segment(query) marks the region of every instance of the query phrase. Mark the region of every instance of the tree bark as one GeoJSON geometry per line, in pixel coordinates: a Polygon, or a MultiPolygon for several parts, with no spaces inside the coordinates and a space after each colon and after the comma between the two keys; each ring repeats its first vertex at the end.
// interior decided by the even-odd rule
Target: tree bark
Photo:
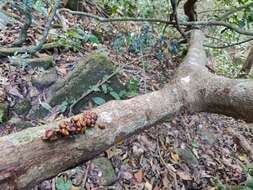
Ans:
{"type": "Polygon", "coordinates": [[[253,64],[253,46],[252,46],[249,53],[247,58],[244,64],[243,65],[241,71],[240,69],[240,73],[238,77],[242,78],[243,77],[247,77],[245,76],[249,75],[251,68],[253,64]]]}
{"type": "Polygon", "coordinates": [[[97,124],[102,124],[106,126],[104,130],[97,128],[89,130],[83,135],[77,135],[70,137],[63,138],[50,142],[46,142],[41,139],[47,129],[58,127],[59,121],[35,128],[30,128],[17,133],[5,136],[0,138],[0,189],[28,189],[32,187],[36,184],[48,178],[52,177],[65,170],[93,158],[114,144],[130,136],[135,133],[147,128],[162,120],[163,118],[170,119],[182,109],[186,107],[192,111],[206,111],[225,114],[250,121],[253,121],[253,97],[251,96],[253,92],[253,82],[249,80],[244,80],[230,79],[209,73],[205,65],[207,61],[203,46],[204,34],[200,31],[195,29],[192,34],[189,51],[184,61],[180,66],[173,81],[166,85],[163,89],[127,100],[109,102],[94,109],[98,116],[97,124]]]}

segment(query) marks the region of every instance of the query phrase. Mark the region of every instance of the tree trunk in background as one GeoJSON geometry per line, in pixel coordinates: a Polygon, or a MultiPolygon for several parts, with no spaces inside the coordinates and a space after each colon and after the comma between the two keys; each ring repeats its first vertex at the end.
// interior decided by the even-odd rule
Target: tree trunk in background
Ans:
{"type": "Polygon", "coordinates": [[[61,138],[55,141],[46,142],[41,139],[47,129],[57,127],[60,121],[55,122],[35,128],[30,128],[17,133],[5,136],[0,138],[0,189],[7,190],[17,189],[20,190],[29,189],[38,183],[59,173],[93,158],[113,145],[138,132],[151,126],[165,118],[170,119],[181,110],[186,108],[192,111],[206,111],[225,114],[253,122],[253,80],[246,80],[230,79],[215,75],[209,72],[205,66],[207,60],[203,46],[204,34],[200,31],[196,30],[192,32],[190,46],[187,55],[183,63],[179,67],[174,79],[161,90],[135,97],[131,99],[119,101],[112,101],[105,104],[94,109],[98,116],[97,124],[105,125],[105,129],[93,128],[89,130],[83,135],[75,135],[72,137],[61,138]]]}
{"type": "Polygon", "coordinates": [[[70,9],[74,11],[82,11],[83,9],[83,4],[84,0],[64,0],[64,3],[65,7],[70,9]]]}
{"type": "Polygon", "coordinates": [[[249,53],[247,58],[244,64],[243,65],[241,71],[240,69],[240,73],[238,77],[242,78],[247,76],[248,75],[249,75],[251,68],[253,64],[253,46],[252,46],[249,53]]]}
{"type": "Polygon", "coordinates": [[[195,9],[196,5],[195,7],[195,2],[196,4],[197,0],[187,0],[187,1],[184,5],[184,11],[185,15],[189,16],[188,17],[188,21],[197,21],[197,15],[195,9]]]}

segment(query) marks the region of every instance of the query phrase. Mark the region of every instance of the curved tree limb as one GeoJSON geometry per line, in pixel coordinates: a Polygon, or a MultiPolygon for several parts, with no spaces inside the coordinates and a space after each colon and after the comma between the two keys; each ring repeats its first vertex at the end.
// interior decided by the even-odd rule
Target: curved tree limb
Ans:
{"type": "MultiPolygon", "coordinates": [[[[176,25],[176,22],[174,21],[170,21],[157,18],[139,18],[125,17],[105,18],[101,17],[88,13],[84,12],[74,11],[64,8],[60,8],[62,9],[59,9],[59,13],[62,12],[67,12],[74,15],[82,16],[94,19],[99,22],[125,22],[129,21],[140,22],[148,22],[159,23],[163,23],[171,25],[176,25]]],[[[228,23],[219,21],[193,21],[191,22],[181,22],[177,23],[180,25],[187,26],[200,26],[204,27],[211,26],[222,26],[236,32],[240,34],[246,35],[253,36],[253,31],[247,31],[243,30],[238,27],[228,23]]]]}

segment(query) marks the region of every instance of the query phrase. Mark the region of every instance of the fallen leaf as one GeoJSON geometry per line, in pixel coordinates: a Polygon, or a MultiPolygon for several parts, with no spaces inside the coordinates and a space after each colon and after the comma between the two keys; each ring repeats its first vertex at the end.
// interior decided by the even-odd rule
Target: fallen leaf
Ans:
{"type": "Polygon", "coordinates": [[[177,171],[177,175],[181,178],[180,179],[188,181],[192,180],[192,177],[185,173],[186,172],[181,171],[177,171]]]}
{"type": "Polygon", "coordinates": [[[171,152],[171,157],[175,162],[179,162],[180,159],[178,154],[176,153],[171,152]]]}
{"type": "Polygon", "coordinates": [[[171,183],[168,179],[166,174],[165,176],[164,174],[162,181],[164,190],[165,189],[169,189],[169,187],[171,183]]]}
{"type": "Polygon", "coordinates": [[[113,157],[114,156],[118,156],[116,155],[122,154],[122,150],[117,148],[114,146],[110,148],[111,149],[106,150],[107,158],[109,159],[113,157]]]}
{"type": "Polygon", "coordinates": [[[152,184],[151,184],[147,181],[146,181],[144,186],[145,186],[146,189],[151,190],[152,190],[152,184]]]}
{"type": "Polygon", "coordinates": [[[142,170],[140,170],[134,174],[134,176],[137,182],[140,183],[142,182],[143,178],[143,174],[142,170]]]}

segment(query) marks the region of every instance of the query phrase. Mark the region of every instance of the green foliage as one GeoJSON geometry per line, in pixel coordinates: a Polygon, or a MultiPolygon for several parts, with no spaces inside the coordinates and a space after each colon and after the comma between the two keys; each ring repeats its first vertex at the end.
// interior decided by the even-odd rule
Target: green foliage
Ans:
{"type": "Polygon", "coordinates": [[[156,39],[155,35],[150,31],[150,26],[147,24],[145,24],[138,33],[118,33],[115,38],[113,42],[113,49],[121,54],[126,47],[129,52],[137,54],[142,52],[146,49],[151,47],[155,45],[156,39]]]}
{"type": "Polygon", "coordinates": [[[112,15],[118,13],[123,13],[123,16],[133,17],[135,16],[152,17],[156,16],[157,17],[164,17],[169,14],[167,13],[170,11],[170,7],[167,0],[117,0],[97,0],[98,3],[103,5],[107,11],[109,15],[112,15]],[[160,6],[162,5],[167,5],[165,6],[160,6]]]}
{"type": "Polygon", "coordinates": [[[106,100],[100,97],[92,97],[93,102],[97,105],[101,105],[105,103],[106,101],[106,100]]]}
{"type": "Polygon", "coordinates": [[[65,45],[66,47],[73,48],[74,51],[79,51],[82,47],[82,43],[85,42],[95,43],[99,43],[99,42],[98,38],[94,35],[86,32],[80,27],[76,26],[78,27],[72,28],[71,28],[63,34],[55,34],[56,38],[55,37],[55,41],[59,42],[65,45]]]}
{"type": "Polygon", "coordinates": [[[56,190],[70,190],[72,186],[72,184],[71,180],[63,178],[64,177],[57,177],[56,180],[56,190]]]}
{"type": "MultiPolygon", "coordinates": [[[[110,94],[115,100],[119,100],[130,97],[136,96],[138,91],[138,81],[132,78],[127,82],[127,90],[123,90],[119,92],[118,92],[110,86],[110,83],[106,83],[102,85],[100,86],[102,87],[97,87],[97,85],[91,86],[90,89],[91,91],[96,92],[102,92],[105,94],[110,94]]],[[[101,105],[105,103],[107,101],[101,97],[92,97],[93,102],[97,105],[101,105]]]]}
{"type": "Polygon", "coordinates": [[[52,108],[53,109],[47,102],[40,102],[40,105],[44,108],[50,112],[52,112],[52,108]]]}

